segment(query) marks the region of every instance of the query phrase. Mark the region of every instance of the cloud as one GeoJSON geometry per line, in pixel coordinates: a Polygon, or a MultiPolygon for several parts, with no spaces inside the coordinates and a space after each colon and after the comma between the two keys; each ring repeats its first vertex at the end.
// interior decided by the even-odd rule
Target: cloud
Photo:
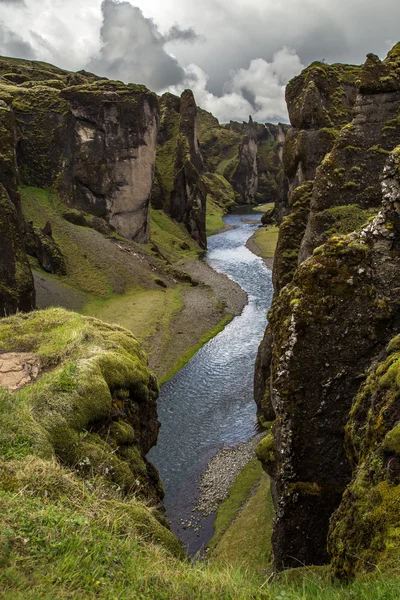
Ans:
{"type": "Polygon", "coordinates": [[[182,85],[171,88],[173,92],[180,93],[186,85],[193,89],[198,105],[215,115],[222,123],[231,120],[247,120],[250,114],[254,120],[261,122],[272,121],[287,121],[287,113],[284,95],[287,82],[302,70],[303,66],[296,52],[290,48],[284,47],[274,54],[272,60],[268,62],[261,58],[252,60],[247,69],[242,68],[232,72],[229,81],[225,83],[223,95],[217,96],[208,90],[208,76],[200,67],[194,64],[188,66],[185,80],[182,85]]]}
{"type": "Polygon", "coordinates": [[[192,42],[206,39],[198,35],[192,27],[184,29],[180,28],[178,24],[174,24],[164,36],[165,43],[175,41],[188,42],[192,42]]]}
{"type": "MultiPolygon", "coordinates": [[[[185,74],[184,70],[175,58],[166,52],[164,46],[166,41],[159,32],[154,22],[150,19],[145,18],[141,10],[127,2],[117,2],[113,0],[104,0],[101,6],[103,21],[100,33],[102,44],[99,55],[91,60],[87,68],[101,75],[127,82],[143,83],[155,91],[160,91],[172,85],[176,85],[183,81],[185,74]]],[[[188,31],[184,32],[176,28],[175,35],[193,35],[188,31]]]]}
{"type": "Polygon", "coordinates": [[[35,58],[35,52],[30,43],[25,41],[22,37],[15,33],[0,22],[0,53],[1,55],[19,58],[31,59],[35,58]]]}
{"type": "Polygon", "coordinates": [[[0,0],[0,4],[3,3],[3,4],[18,5],[25,5],[25,0],[0,0]]]}

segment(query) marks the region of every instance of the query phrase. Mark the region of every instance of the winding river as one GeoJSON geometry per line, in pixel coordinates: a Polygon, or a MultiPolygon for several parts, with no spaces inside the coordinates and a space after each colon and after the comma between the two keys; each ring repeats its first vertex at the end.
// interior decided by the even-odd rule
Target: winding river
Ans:
{"type": "Polygon", "coordinates": [[[273,290],[271,273],[262,260],[245,247],[246,242],[258,226],[254,221],[262,216],[258,213],[248,214],[232,214],[225,217],[226,224],[235,228],[208,238],[208,251],[205,257],[206,262],[217,271],[225,274],[240,285],[248,294],[248,302],[241,315],[237,317],[220,333],[199,350],[187,365],[162,387],[159,400],[159,417],[161,428],[157,445],[149,454],[149,458],[159,471],[166,491],[165,502],[166,510],[173,532],[184,542],[189,555],[193,555],[203,547],[212,536],[214,515],[200,520],[200,531],[184,527],[183,522],[194,521],[200,517],[194,511],[198,498],[198,485],[201,475],[210,459],[223,448],[231,447],[248,440],[256,433],[256,408],[253,398],[253,377],[256,354],[266,326],[266,313],[271,303],[273,290]]]}

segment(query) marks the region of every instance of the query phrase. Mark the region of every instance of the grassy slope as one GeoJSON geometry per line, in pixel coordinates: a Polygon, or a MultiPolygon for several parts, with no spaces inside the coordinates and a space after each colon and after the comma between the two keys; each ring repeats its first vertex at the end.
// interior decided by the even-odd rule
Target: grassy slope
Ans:
{"type": "Polygon", "coordinates": [[[279,228],[276,226],[271,226],[267,227],[262,227],[258,229],[252,238],[253,242],[255,243],[259,250],[259,255],[263,258],[273,258],[275,250],[277,244],[279,228]]]}
{"type": "Polygon", "coordinates": [[[265,572],[270,562],[273,509],[269,486],[269,479],[265,474],[258,460],[253,460],[244,467],[229,491],[228,497],[221,505],[218,510],[214,525],[215,533],[209,544],[212,562],[219,565],[233,564],[250,570],[257,573],[265,572]]]}
{"type": "MultiPolygon", "coordinates": [[[[68,272],[65,278],[44,273],[33,260],[33,267],[40,278],[45,284],[45,291],[40,294],[48,304],[47,289],[50,289],[50,305],[53,291],[55,303],[127,328],[142,342],[151,356],[156,352],[163,352],[168,348],[171,361],[157,370],[157,375],[164,381],[185,364],[199,347],[222,328],[230,318],[219,305],[218,298],[215,297],[215,324],[211,329],[200,321],[184,352],[171,348],[171,328],[174,320],[183,309],[186,295],[190,288],[190,284],[177,282],[174,269],[184,262],[198,257],[200,250],[182,225],[171,220],[163,211],[151,210],[151,243],[140,246],[116,235],[104,236],[91,229],[71,224],[62,217],[65,206],[48,190],[24,187],[22,191],[23,208],[26,219],[42,228],[50,219],[54,238],[61,248],[66,259],[68,272]],[[168,287],[164,288],[157,284],[160,280],[168,287]]],[[[206,289],[199,287],[199,294],[207,295],[206,289]]]]}

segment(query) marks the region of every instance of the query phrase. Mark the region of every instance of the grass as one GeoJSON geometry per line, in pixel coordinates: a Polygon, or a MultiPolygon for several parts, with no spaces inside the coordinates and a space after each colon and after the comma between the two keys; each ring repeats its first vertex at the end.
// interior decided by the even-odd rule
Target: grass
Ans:
{"type": "Polygon", "coordinates": [[[183,224],[175,222],[171,219],[161,210],[157,210],[150,208],[151,241],[159,247],[163,256],[171,263],[178,264],[190,258],[195,258],[200,254],[200,249],[196,242],[192,239],[183,224]]]}
{"type": "Polygon", "coordinates": [[[219,507],[214,525],[215,529],[215,534],[209,545],[211,551],[210,560],[216,565],[234,565],[255,573],[264,573],[270,564],[272,525],[274,513],[270,491],[269,479],[263,471],[259,461],[254,460],[244,467],[229,491],[229,496],[219,507]]]}
{"type": "Polygon", "coordinates": [[[211,199],[210,195],[208,195],[207,198],[206,229],[208,237],[209,236],[216,234],[225,228],[225,224],[223,218],[225,211],[221,208],[211,199]]]}
{"type": "Polygon", "coordinates": [[[218,509],[214,524],[214,535],[207,546],[212,550],[218,543],[226,531],[233,521],[244,504],[248,499],[254,487],[259,481],[263,472],[261,464],[258,460],[253,460],[242,469],[229,491],[228,497],[223,502],[218,509]]]}
{"type": "Polygon", "coordinates": [[[172,317],[182,310],[183,304],[180,285],[174,289],[152,290],[135,289],[121,296],[113,296],[106,299],[93,299],[83,309],[83,314],[95,317],[109,323],[115,323],[131,331],[140,342],[144,343],[162,326],[167,333],[172,317]]]}
{"type": "Polygon", "coordinates": [[[274,208],[275,204],[273,203],[266,203],[266,204],[255,206],[254,209],[255,211],[264,213],[274,208]]]}
{"type": "Polygon", "coordinates": [[[268,227],[263,227],[258,229],[254,235],[253,238],[254,243],[257,245],[260,251],[260,256],[263,258],[273,258],[274,256],[277,243],[278,239],[279,227],[275,226],[268,227]]]}

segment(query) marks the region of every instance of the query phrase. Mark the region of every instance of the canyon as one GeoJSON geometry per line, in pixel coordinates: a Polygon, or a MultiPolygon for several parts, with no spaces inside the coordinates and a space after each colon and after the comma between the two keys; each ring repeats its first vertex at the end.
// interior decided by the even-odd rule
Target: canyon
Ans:
{"type": "MultiPolygon", "coordinates": [[[[30,560],[34,583],[26,599],[81,592],[87,598],[98,585],[99,597],[206,598],[274,598],[289,585],[288,599],[298,598],[297,578],[313,576],[327,588],[334,577],[344,595],[368,573],[372,593],[379,574],[396,594],[398,587],[400,463],[400,293],[400,47],[398,43],[383,60],[371,54],[361,66],[314,62],[288,83],[286,95],[290,124],[222,123],[196,104],[192,91],[158,97],[143,86],[112,81],[84,71],[73,73],[39,62],[0,57],[0,444],[1,563],[9,598],[25,592],[30,575],[19,558],[30,560]],[[260,342],[261,332],[251,333],[245,316],[258,303],[263,310],[272,302],[254,368],[254,406],[262,436],[255,453],[267,476],[258,473],[224,528],[233,546],[235,522],[274,503],[264,537],[271,538],[271,555],[261,554],[261,571],[245,564],[227,578],[224,563],[218,563],[219,541],[211,540],[208,560],[190,564],[165,515],[163,484],[147,453],[157,444],[159,383],[171,382],[198,349],[236,317],[222,334],[237,330],[239,347],[260,342]],[[247,297],[228,268],[223,276],[212,253],[221,239],[240,237],[240,254],[252,230],[267,243],[276,228],[277,242],[271,274],[260,261],[255,276],[269,279],[259,299],[252,284],[243,286],[251,298],[240,318],[247,297]],[[62,561],[72,555],[79,579],[92,572],[84,541],[91,542],[97,566],[91,582],[70,584],[62,561]],[[220,233],[210,243],[209,266],[202,260],[210,235],[220,233]],[[52,577],[45,579],[46,553],[52,557],[52,577]],[[264,204],[261,229],[252,208],[264,204]],[[241,241],[241,212],[247,233],[241,241]]],[[[199,428],[180,464],[164,467],[172,471],[195,460],[210,433],[199,428]]],[[[226,433],[217,398],[213,407],[228,443],[247,441],[255,432],[249,417],[234,440],[226,433]]],[[[192,380],[207,378],[207,370],[193,360],[192,380]]],[[[248,398],[253,367],[246,366],[246,392],[231,391],[248,398]]],[[[187,402],[195,406],[201,395],[190,388],[187,402]]],[[[169,451],[168,433],[162,440],[161,455],[169,451]]],[[[254,525],[247,538],[256,540],[260,528],[254,525]]],[[[244,278],[250,268],[244,259],[244,278]]]]}

